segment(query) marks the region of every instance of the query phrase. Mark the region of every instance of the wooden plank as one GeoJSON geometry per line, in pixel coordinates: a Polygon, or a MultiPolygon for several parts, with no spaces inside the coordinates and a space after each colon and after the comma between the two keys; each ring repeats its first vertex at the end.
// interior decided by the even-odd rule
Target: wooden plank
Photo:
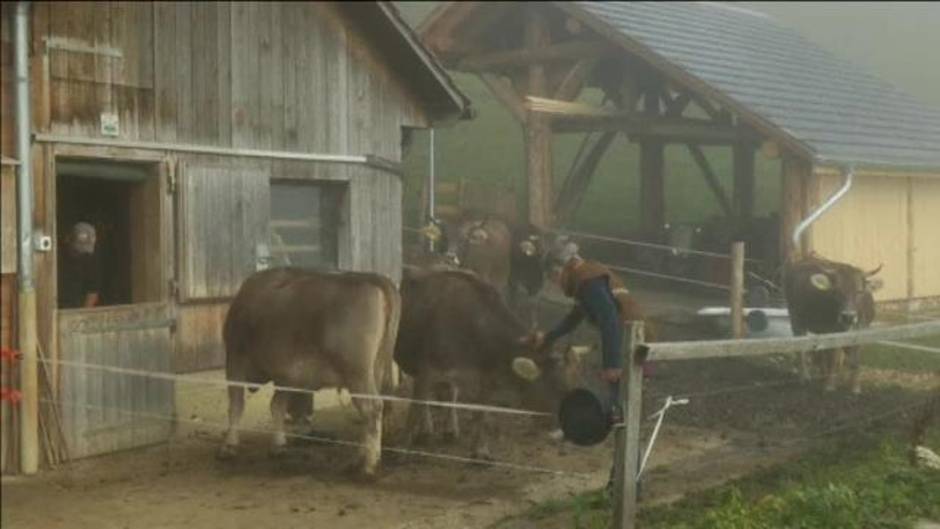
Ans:
{"type": "Polygon", "coordinates": [[[194,4],[189,2],[175,2],[175,9],[175,71],[170,76],[176,80],[176,92],[175,133],[177,142],[188,143],[193,142],[196,134],[197,108],[192,84],[193,74],[193,33],[196,28],[192,27],[194,4]]]}
{"type": "Polygon", "coordinates": [[[157,141],[173,143],[177,140],[178,85],[177,72],[177,43],[176,32],[177,10],[182,4],[167,2],[154,2],[154,41],[155,71],[154,76],[155,98],[154,103],[155,125],[155,136],[157,141]]]}
{"type": "Polygon", "coordinates": [[[916,255],[916,246],[917,242],[916,237],[917,232],[916,228],[918,223],[914,208],[914,179],[908,178],[906,184],[906,205],[907,237],[906,245],[907,247],[907,299],[912,300],[915,296],[915,281],[916,267],[915,263],[916,255]]]}
{"type": "MultiPolygon", "coordinates": [[[[607,43],[596,41],[585,41],[577,40],[534,48],[528,45],[522,49],[489,53],[470,56],[459,61],[454,68],[456,71],[477,72],[493,71],[506,68],[517,68],[554,61],[589,59],[597,59],[611,48],[607,43]]],[[[542,13],[534,16],[543,17],[542,13]]]]}
{"type": "Polygon", "coordinates": [[[197,111],[192,122],[192,143],[204,145],[215,145],[219,136],[217,115],[221,111],[217,95],[219,87],[216,83],[218,78],[219,60],[217,54],[218,28],[215,4],[208,2],[196,2],[191,4],[193,32],[192,30],[191,72],[186,72],[190,85],[194,107],[197,111]]]}
{"type": "Polygon", "coordinates": [[[0,169],[0,254],[3,254],[0,258],[0,274],[15,274],[18,267],[18,239],[17,230],[18,220],[17,213],[16,176],[14,166],[10,165],[3,165],[0,169]]]}
{"type": "Polygon", "coordinates": [[[836,333],[787,338],[768,338],[741,340],[723,340],[688,342],[661,342],[645,344],[649,351],[649,361],[668,361],[726,357],[755,356],[797,353],[863,345],[880,341],[898,341],[940,334],[940,322],[929,322],[850,332],[836,333]]]}
{"type": "MultiPolygon", "coordinates": [[[[643,233],[649,236],[657,233],[664,226],[666,217],[665,186],[665,147],[662,142],[652,141],[643,141],[640,145],[640,200],[641,224],[643,233]]],[[[659,100],[648,92],[644,101],[644,112],[647,116],[656,117],[659,113],[659,100]]]]}
{"type": "Polygon", "coordinates": [[[216,87],[216,137],[213,144],[221,146],[232,146],[232,62],[231,58],[232,48],[232,3],[228,2],[213,2],[216,30],[215,55],[217,62],[213,70],[215,76],[214,83],[216,87]]]}
{"type": "Polygon", "coordinates": [[[703,176],[725,215],[729,218],[734,217],[734,211],[717,177],[711,167],[701,148],[697,145],[687,143],[687,147],[701,171],[703,176]]]}
{"type": "Polygon", "coordinates": [[[255,147],[258,143],[259,123],[260,83],[258,78],[260,70],[258,45],[260,41],[257,22],[259,6],[256,2],[234,2],[232,6],[232,99],[233,109],[232,134],[234,147],[255,147]]]}

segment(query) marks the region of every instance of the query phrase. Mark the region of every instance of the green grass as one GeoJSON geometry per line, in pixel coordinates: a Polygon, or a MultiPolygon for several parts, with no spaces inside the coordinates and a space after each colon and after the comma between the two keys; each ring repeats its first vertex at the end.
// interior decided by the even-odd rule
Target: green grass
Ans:
{"type": "MultiPolygon", "coordinates": [[[[885,439],[875,433],[862,433],[848,440],[833,441],[807,454],[798,461],[759,472],[725,486],[690,496],[676,504],[641,510],[639,525],[646,529],[777,529],[781,528],[820,529],[889,529],[909,527],[917,519],[940,520],[940,472],[913,468],[907,463],[906,444],[894,439],[885,439]]],[[[610,514],[610,507],[601,492],[592,492],[568,501],[555,501],[537,506],[523,516],[536,523],[561,517],[572,521],[569,527],[583,529],[606,528],[610,514]]],[[[927,443],[934,447],[940,446],[940,434],[935,428],[927,443]]]]}

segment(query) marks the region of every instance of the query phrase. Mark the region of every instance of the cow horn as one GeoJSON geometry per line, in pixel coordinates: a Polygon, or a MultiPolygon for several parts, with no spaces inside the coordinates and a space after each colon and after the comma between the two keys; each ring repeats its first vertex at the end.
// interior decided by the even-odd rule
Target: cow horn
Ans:
{"type": "Polygon", "coordinates": [[[524,357],[516,357],[512,363],[513,372],[522,379],[530,382],[538,379],[541,375],[541,370],[532,359],[524,357]]]}
{"type": "Polygon", "coordinates": [[[810,281],[813,286],[817,289],[821,291],[829,291],[832,287],[831,281],[827,275],[823,273],[816,273],[810,276],[810,281]]]}
{"type": "Polygon", "coordinates": [[[883,267],[883,263],[882,262],[879,266],[872,270],[864,273],[866,278],[871,277],[879,273],[883,267]]]}

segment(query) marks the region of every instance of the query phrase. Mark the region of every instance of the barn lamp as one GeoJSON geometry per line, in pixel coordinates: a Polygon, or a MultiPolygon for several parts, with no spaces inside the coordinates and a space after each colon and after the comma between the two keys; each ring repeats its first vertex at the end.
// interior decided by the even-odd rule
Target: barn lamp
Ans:
{"type": "Polygon", "coordinates": [[[794,231],[792,239],[796,248],[800,248],[800,238],[803,232],[841,199],[849,190],[853,183],[855,168],[851,166],[843,170],[845,177],[843,186],[838,190],[824,203],[797,226],[794,231]]]}

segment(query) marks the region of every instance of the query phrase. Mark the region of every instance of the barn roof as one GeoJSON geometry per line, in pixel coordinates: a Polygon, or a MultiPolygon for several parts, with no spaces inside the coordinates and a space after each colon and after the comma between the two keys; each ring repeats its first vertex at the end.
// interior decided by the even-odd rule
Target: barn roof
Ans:
{"type": "Polygon", "coordinates": [[[673,64],[722,93],[737,105],[748,109],[784,134],[805,145],[818,163],[927,167],[940,167],[940,111],[917,101],[897,87],[811,43],[796,32],[784,27],[768,16],[725,4],[709,2],[577,2],[576,6],[594,19],[673,64]]]}
{"type": "MultiPolygon", "coordinates": [[[[555,6],[631,54],[643,58],[673,80],[717,100],[769,137],[776,137],[818,165],[837,166],[849,165],[905,169],[940,169],[940,110],[919,102],[894,85],[825,50],[770,17],[728,4],[712,2],[553,2],[555,6]]],[[[460,2],[453,2],[431,15],[424,27],[433,26],[445,10],[458,10],[460,2]]],[[[476,9],[485,9],[486,2],[478,2],[476,9]]]]}
{"type": "Polygon", "coordinates": [[[448,73],[438,60],[422,43],[414,31],[402,18],[392,2],[342,2],[338,4],[348,12],[354,21],[364,27],[366,34],[382,43],[380,52],[384,53],[394,60],[401,76],[421,94],[427,108],[430,112],[432,121],[443,122],[472,117],[470,101],[457,86],[448,73]],[[397,45],[385,45],[392,42],[397,45]]]}

